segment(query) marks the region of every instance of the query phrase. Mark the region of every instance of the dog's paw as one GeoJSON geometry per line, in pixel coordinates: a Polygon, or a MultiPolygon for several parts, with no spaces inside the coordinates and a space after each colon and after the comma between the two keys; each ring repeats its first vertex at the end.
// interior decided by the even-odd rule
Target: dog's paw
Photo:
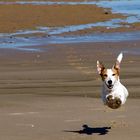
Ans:
{"type": "Polygon", "coordinates": [[[113,100],[112,95],[109,95],[107,98],[107,103],[108,107],[113,108],[111,109],[116,109],[120,107],[122,102],[121,102],[120,98],[116,97],[115,97],[113,100]]]}
{"type": "Polygon", "coordinates": [[[122,103],[120,99],[121,98],[117,98],[116,96],[115,101],[116,99],[116,104],[119,106],[121,106],[121,102],[122,103]]]}
{"type": "Polygon", "coordinates": [[[112,95],[108,95],[110,96],[107,96],[107,102],[109,102],[113,100],[112,98],[114,97],[112,95]]]}

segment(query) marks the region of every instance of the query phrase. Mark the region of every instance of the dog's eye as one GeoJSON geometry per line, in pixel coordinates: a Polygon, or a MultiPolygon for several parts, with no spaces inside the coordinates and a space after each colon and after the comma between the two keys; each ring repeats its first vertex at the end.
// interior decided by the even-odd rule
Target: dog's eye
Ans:
{"type": "Polygon", "coordinates": [[[107,77],[107,74],[102,75],[105,77],[107,77]]]}
{"type": "Polygon", "coordinates": [[[117,74],[112,74],[112,76],[115,76],[117,74]]]}

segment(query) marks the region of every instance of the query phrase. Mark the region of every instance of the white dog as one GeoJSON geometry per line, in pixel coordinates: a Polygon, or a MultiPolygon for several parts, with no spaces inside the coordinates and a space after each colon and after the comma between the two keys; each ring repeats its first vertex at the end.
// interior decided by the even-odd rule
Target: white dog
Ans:
{"type": "Polygon", "coordinates": [[[120,64],[122,60],[123,56],[123,55],[124,54],[120,53],[115,64],[112,68],[113,69],[106,69],[103,64],[98,61],[97,62],[97,70],[101,77],[103,82],[102,93],[102,99],[105,105],[106,105],[113,109],[119,108],[121,105],[125,103],[128,96],[128,92],[126,88],[120,83],[119,75],[120,71],[120,64]]]}

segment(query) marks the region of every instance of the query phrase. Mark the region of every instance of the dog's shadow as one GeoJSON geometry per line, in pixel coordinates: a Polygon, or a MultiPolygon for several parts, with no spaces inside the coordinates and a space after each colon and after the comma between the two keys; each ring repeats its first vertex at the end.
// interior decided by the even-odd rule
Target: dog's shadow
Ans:
{"type": "Polygon", "coordinates": [[[94,127],[89,127],[89,126],[85,124],[81,127],[83,127],[83,129],[74,131],[66,130],[63,132],[69,132],[81,134],[91,135],[96,133],[96,134],[100,135],[104,135],[108,134],[110,128],[111,130],[111,127],[98,127],[92,128],[94,127]]]}

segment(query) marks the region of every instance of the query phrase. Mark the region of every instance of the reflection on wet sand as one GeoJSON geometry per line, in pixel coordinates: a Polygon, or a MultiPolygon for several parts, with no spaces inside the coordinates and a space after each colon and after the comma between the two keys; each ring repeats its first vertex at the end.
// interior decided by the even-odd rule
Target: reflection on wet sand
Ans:
{"type": "Polygon", "coordinates": [[[120,0],[112,1],[105,1],[101,0],[99,1],[79,1],[81,2],[75,1],[71,2],[67,1],[18,1],[8,2],[2,1],[1,0],[0,5],[95,5],[95,4],[100,7],[107,8],[111,8],[112,13],[120,13],[126,16],[125,18],[121,18],[109,19],[108,21],[104,21],[100,22],[83,24],[62,26],[46,27],[40,26],[33,30],[21,30],[14,33],[0,33],[0,48],[12,48],[21,50],[32,51],[40,51],[42,50],[32,47],[33,46],[41,45],[54,44],[68,43],[87,42],[112,42],[130,40],[138,40],[140,35],[140,32],[136,32],[114,33],[94,33],[79,35],[81,34],[75,35],[70,35],[66,33],[73,33],[78,31],[82,31],[95,28],[100,27],[106,28],[106,30],[114,29],[123,27],[128,29],[131,26],[129,25],[140,21],[140,9],[138,8],[140,4],[140,1],[135,0],[131,0],[119,1],[120,0]],[[37,37],[36,34],[40,34],[37,37]],[[67,34],[66,36],[64,35],[67,34]]]}

